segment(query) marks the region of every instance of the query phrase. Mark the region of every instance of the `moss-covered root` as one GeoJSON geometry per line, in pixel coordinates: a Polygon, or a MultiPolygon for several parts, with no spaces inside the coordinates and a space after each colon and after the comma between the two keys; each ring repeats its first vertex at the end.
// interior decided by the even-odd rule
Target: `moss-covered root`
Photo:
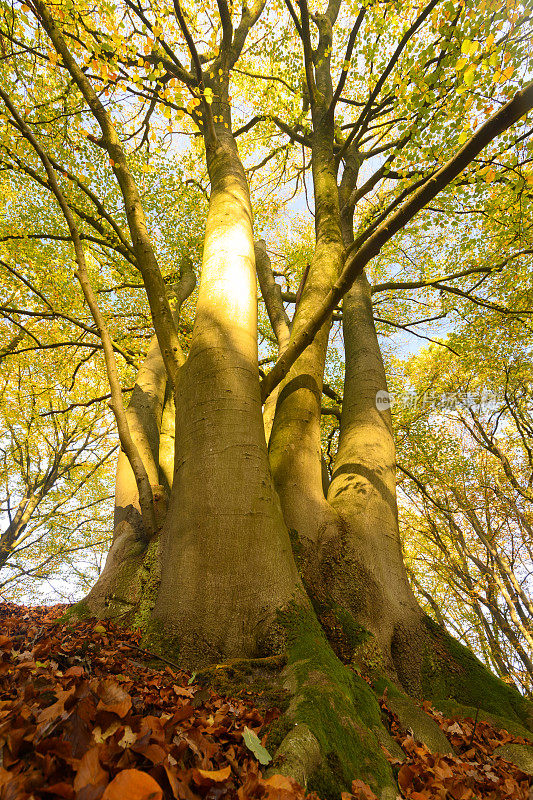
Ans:
{"type": "Polygon", "coordinates": [[[522,731],[522,735],[531,737],[533,729],[533,703],[527,700],[513,687],[506,684],[486,668],[471,652],[430,619],[425,617],[425,625],[428,635],[422,667],[422,693],[424,698],[432,701],[435,706],[444,712],[473,717],[478,709],[480,718],[506,725],[508,730],[522,731]]]}
{"type": "Polygon", "coordinates": [[[295,608],[282,615],[282,624],[286,627],[288,644],[288,663],[283,673],[284,684],[291,694],[292,699],[284,718],[285,725],[290,728],[275,756],[273,769],[293,776],[325,800],[338,800],[340,792],[349,789],[355,777],[364,780],[382,800],[396,798],[398,790],[389,765],[379,744],[390,744],[391,738],[383,724],[379,706],[375,696],[364,680],[342,664],[332,651],[313,612],[295,608]]]}
{"type": "Polygon", "coordinates": [[[310,729],[306,724],[295,724],[286,735],[277,749],[273,766],[268,770],[268,774],[282,774],[292,777],[302,786],[307,786],[315,773],[319,770],[322,764],[322,755],[320,745],[317,739],[310,729]]]}
{"type": "MultiPolygon", "coordinates": [[[[403,730],[412,732],[414,738],[426,745],[429,750],[434,753],[453,755],[454,751],[452,745],[433,718],[423,710],[417,702],[404,693],[384,675],[374,673],[371,678],[373,689],[377,697],[382,697],[386,691],[387,697],[386,702],[387,708],[396,715],[403,730]]],[[[398,746],[401,754],[400,758],[405,757],[405,752],[398,746]]],[[[397,750],[391,753],[397,757],[397,750]]]]}

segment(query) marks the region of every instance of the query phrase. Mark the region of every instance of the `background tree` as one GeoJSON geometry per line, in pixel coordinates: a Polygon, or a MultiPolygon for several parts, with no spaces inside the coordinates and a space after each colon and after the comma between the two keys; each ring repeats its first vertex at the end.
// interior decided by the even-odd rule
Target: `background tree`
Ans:
{"type": "MultiPolygon", "coordinates": [[[[515,340],[507,334],[497,349],[484,338],[480,341],[471,318],[466,341],[456,334],[452,339],[461,356],[431,352],[414,359],[402,380],[413,374],[415,385],[409,410],[399,411],[400,469],[403,473],[402,492],[410,500],[402,516],[416,585],[440,623],[451,616],[447,605],[471,606],[470,620],[460,619],[458,632],[463,639],[472,643],[499,675],[517,682],[523,691],[530,693],[533,670],[531,660],[531,480],[530,357],[528,343],[523,340],[521,323],[515,323],[515,340]],[[468,358],[475,348],[475,362],[468,358]]],[[[499,330],[493,319],[492,335],[499,330]]]]}
{"type": "MultiPolygon", "coordinates": [[[[46,382],[46,354],[38,363],[36,359],[30,368],[18,359],[3,369],[1,438],[2,447],[0,508],[5,525],[0,536],[1,590],[3,597],[39,600],[40,594],[35,589],[36,578],[43,582],[41,591],[44,597],[57,595],[70,598],[82,589],[86,590],[97,575],[109,543],[110,482],[112,457],[116,449],[113,430],[98,404],[92,404],[90,411],[82,406],[60,415],[53,407],[65,403],[65,393],[46,382]]],[[[51,374],[57,378],[57,363],[51,374]]],[[[94,384],[88,388],[94,398],[94,384]]]]}

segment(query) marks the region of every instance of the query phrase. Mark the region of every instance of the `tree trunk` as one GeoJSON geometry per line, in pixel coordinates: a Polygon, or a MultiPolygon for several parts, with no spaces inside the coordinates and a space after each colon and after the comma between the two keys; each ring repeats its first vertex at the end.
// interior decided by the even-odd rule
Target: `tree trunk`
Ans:
{"type": "Polygon", "coordinates": [[[339,443],[327,499],[342,519],[345,531],[344,574],[336,590],[358,622],[373,634],[382,651],[387,669],[398,674],[404,686],[417,682],[407,674],[408,668],[402,655],[404,647],[412,657],[410,632],[419,625],[422,615],[409,584],[403,560],[399,535],[396,495],[395,454],[391,415],[388,407],[378,407],[379,398],[388,398],[386,378],[374,324],[369,282],[363,273],[343,300],[343,324],[346,359],[345,380],[339,443]]]}
{"type": "MultiPolygon", "coordinates": [[[[302,562],[316,564],[316,551],[332,538],[338,527],[337,516],[326,502],[323,483],[320,430],[322,386],[331,319],[320,330],[311,343],[297,360],[281,384],[269,446],[271,468],[287,525],[292,530],[300,548],[311,557],[303,556],[302,562]]],[[[317,135],[313,147],[313,171],[316,217],[316,247],[296,310],[291,333],[291,339],[298,335],[305,326],[322,298],[331,287],[342,267],[343,247],[339,221],[338,196],[334,165],[332,137],[325,131],[321,137],[317,135]]],[[[313,578],[303,566],[304,580],[309,590],[314,584],[313,578]]]]}
{"type": "Polygon", "coordinates": [[[149,626],[149,638],[178,641],[182,663],[197,665],[226,658],[267,654],[284,647],[276,614],[294,598],[300,586],[288,535],[270,476],[262,418],[258,376],[257,337],[257,296],[251,209],[245,176],[232,136],[220,130],[217,149],[208,151],[211,194],[206,230],[198,306],[188,359],[179,374],[176,425],[175,470],[171,500],[162,538],[161,584],[149,626]]]}
{"type": "MultiPolygon", "coordinates": [[[[136,481],[127,457],[121,449],[118,460],[116,477],[113,539],[102,574],[84,602],[92,613],[102,617],[122,615],[135,609],[141,598],[141,584],[139,580],[139,571],[142,567],[149,540],[143,524],[136,481]]],[[[132,438],[142,459],[152,487],[156,512],[159,525],[163,522],[166,503],[165,490],[159,481],[160,435],[167,377],[156,336],[151,341],[147,355],[138,375],[126,414],[132,438]]]]}

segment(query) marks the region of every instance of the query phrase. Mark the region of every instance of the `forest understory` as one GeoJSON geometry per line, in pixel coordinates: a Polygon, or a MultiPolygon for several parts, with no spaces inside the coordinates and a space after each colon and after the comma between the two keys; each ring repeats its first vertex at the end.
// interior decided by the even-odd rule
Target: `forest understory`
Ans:
{"type": "MultiPolygon", "coordinates": [[[[28,607],[2,604],[0,614],[3,634],[0,638],[0,799],[11,800],[62,798],[66,800],[225,800],[329,800],[333,795],[324,770],[317,769],[305,789],[283,771],[289,753],[276,752],[284,732],[284,715],[291,693],[284,688],[284,659],[264,659],[262,665],[237,661],[230,665],[217,665],[192,675],[144,650],[139,644],[140,632],[129,632],[109,621],[88,620],[74,623],[63,621],[66,606],[28,607]]],[[[398,783],[397,798],[467,800],[529,800],[533,785],[533,748],[523,736],[482,719],[443,714],[424,701],[419,709],[440,731],[444,747],[433,751],[400,722],[394,700],[369,682],[369,690],[376,692],[382,720],[391,737],[387,747],[380,746],[398,783]]],[[[350,791],[342,792],[342,800],[376,800],[377,796],[368,784],[355,776],[350,791]]]]}

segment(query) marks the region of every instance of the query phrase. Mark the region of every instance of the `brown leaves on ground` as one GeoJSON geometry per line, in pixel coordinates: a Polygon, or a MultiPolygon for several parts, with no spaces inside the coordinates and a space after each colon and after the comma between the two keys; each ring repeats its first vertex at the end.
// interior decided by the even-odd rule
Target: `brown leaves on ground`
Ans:
{"type": "Polygon", "coordinates": [[[397,716],[386,707],[386,699],[381,701],[381,707],[388,717],[391,732],[408,756],[403,765],[387,753],[386,754],[393,768],[399,769],[397,775],[398,783],[404,797],[413,800],[529,800],[531,778],[509,762],[493,754],[497,747],[510,742],[524,744],[527,740],[495,728],[487,722],[468,718],[451,720],[436,710],[427,702],[423,703],[424,710],[435,719],[452,744],[456,753],[455,757],[431,753],[423,744],[414,740],[412,736],[402,731],[397,716]]]}
{"type": "MultiPolygon", "coordinates": [[[[0,800],[234,800],[319,800],[316,795],[308,795],[293,779],[276,774],[265,780],[258,762],[242,741],[245,726],[262,738],[265,726],[280,714],[275,708],[262,715],[254,706],[254,697],[248,691],[230,699],[193,683],[187,673],[162,664],[156,669],[144,663],[148,655],[139,647],[139,635],[105,622],[85,622],[66,626],[56,622],[65,608],[27,608],[3,604],[0,610],[0,800]]],[[[388,712],[391,730],[408,755],[404,764],[390,759],[404,797],[419,800],[447,798],[451,800],[527,800],[529,779],[513,766],[491,754],[501,743],[523,741],[482,722],[447,720],[428,706],[426,710],[435,717],[459,754],[456,758],[433,754],[400,730],[398,719],[388,712]]],[[[371,788],[358,779],[353,781],[351,793],[344,792],[341,800],[376,800],[371,788]]]]}
{"type": "Polygon", "coordinates": [[[261,736],[262,727],[280,714],[276,708],[264,715],[254,708],[253,697],[225,698],[196,684],[189,685],[191,675],[163,664],[154,669],[141,661],[148,657],[139,646],[139,635],[107,623],[84,622],[73,625],[56,624],[65,608],[26,608],[0,604],[0,800],[154,800],[206,800],[262,798],[296,800],[294,790],[264,781],[255,759],[243,743],[242,732],[246,726],[261,736]]]}

